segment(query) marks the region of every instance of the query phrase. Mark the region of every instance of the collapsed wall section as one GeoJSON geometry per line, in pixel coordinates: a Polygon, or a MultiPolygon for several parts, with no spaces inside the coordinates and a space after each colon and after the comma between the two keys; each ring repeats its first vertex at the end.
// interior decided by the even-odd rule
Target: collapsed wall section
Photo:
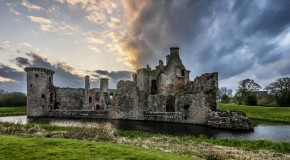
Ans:
{"type": "Polygon", "coordinates": [[[219,88],[218,87],[218,73],[216,72],[212,73],[206,73],[194,79],[194,80],[191,87],[189,88],[192,88],[191,92],[193,93],[196,98],[195,99],[197,105],[204,105],[210,109],[210,110],[214,111],[218,110],[217,93],[219,88]]]}
{"type": "Polygon", "coordinates": [[[117,85],[117,89],[114,98],[114,103],[112,108],[110,112],[110,117],[114,119],[143,119],[143,110],[144,108],[139,104],[143,104],[138,101],[143,98],[138,97],[141,95],[139,90],[135,82],[131,81],[126,81],[120,80],[117,85]]]}

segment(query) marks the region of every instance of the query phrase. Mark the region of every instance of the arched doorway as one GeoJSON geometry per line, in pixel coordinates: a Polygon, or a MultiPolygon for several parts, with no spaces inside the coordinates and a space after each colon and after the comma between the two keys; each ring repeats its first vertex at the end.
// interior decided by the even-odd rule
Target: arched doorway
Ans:
{"type": "Polygon", "coordinates": [[[190,106],[191,105],[186,104],[188,105],[184,105],[184,111],[188,111],[190,106]]]}
{"type": "Polygon", "coordinates": [[[96,104],[96,110],[100,110],[101,108],[99,104],[96,104]]]}
{"type": "Polygon", "coordinates": [[[167,95],[166,102],[166,112],[175,112],[175,97],[171,95],[169,95],[168,97],[167,95]]]}

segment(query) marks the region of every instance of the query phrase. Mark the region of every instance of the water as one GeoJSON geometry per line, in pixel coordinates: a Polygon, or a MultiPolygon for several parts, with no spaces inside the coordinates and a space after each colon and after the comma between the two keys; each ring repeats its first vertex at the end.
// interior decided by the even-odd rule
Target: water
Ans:
{"type": "Polygon", "coordinates": [[[0,117],[0,121],[5,122],[24,124],[31,123],[49,124],[53,125],[66,126],[88,126],[98,124],[106,124],[108,123],[112,126],[118,129],[127,130],[132,130],[145,132],[158,133],[170,134],[175,135],[186,135],[201,136],[226,138],[241,139],[264,139],[276,141],[283,141],[290,142],[290,124],[271,123],[263,121],[255,122],[256,124],[254,131],[235,131],[220,129],[212,128],[207,126],[201,125],[182,124],[176,123],[155,122],[145,121],[116,120],[108,120],[86,119],[78,119],[56,118],[47,118],[29,119],[25,116],[14,116],[12,117],[0,117]]]}

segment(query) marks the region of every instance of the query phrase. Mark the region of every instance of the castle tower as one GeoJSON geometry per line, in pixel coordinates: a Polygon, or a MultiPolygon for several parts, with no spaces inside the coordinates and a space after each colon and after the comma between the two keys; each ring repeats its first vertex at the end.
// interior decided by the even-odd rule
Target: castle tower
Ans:
{"type": "Polygon", "coordinates": [[[100,78],[100,91],[103,92],[108,92],[108,78],[100,78]]]}
{"type": "Polygon", "coordinates": [[[49,96],[53,96],[49,93],[49,86],[54,84],[53,83],[53,77],[54,71],[49,69],[34,67],[28,67],[24,69],[27,73],[27,116],[30,117],[34,117],[45,116],[48,110],[49,111],[51,107],[51,105],[50,107],[52,97],[49,96]]]}
{"type": "Polygon", "coordinates": [[[85,90],[87,96],[90,89],[90,79],[89,75],[86,75],[85,78],[85,90]]]}

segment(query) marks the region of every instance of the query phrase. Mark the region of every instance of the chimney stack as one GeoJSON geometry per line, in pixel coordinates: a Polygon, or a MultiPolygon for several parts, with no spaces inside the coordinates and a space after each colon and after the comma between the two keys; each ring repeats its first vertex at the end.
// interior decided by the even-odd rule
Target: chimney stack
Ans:
{"type": "Polygon", "coordinates": [[[100,78],[100,91],[103,92],[108,92],[108,78],[100,78]]]}
{"type": "Polygon", "coordinates": [[[170,50],[170,56],[179,56],[179,47],[171,47],[170,50]]]}

